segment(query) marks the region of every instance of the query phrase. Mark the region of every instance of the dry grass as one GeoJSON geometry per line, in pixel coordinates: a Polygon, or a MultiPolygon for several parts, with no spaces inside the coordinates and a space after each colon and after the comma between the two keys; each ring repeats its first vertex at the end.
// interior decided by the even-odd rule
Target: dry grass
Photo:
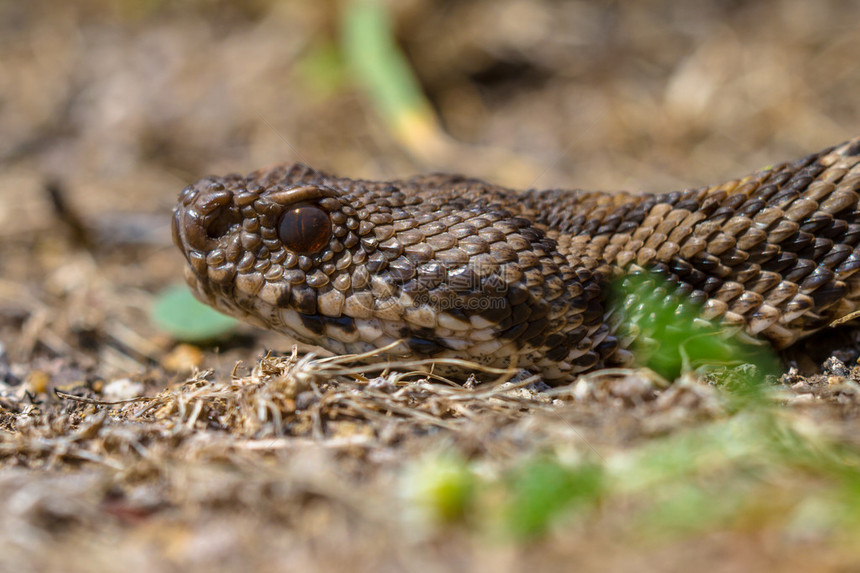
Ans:
{"type": "MultiPolygon", "coordinates": [[[[856,502],[844,490],[855,486],[860,451],[855,413],[860,403],[860,370],[797,381],[787,376],[757,403],[738,410],[731,394],[692,376],[665,387],[645,371],[600,372],[566,388],[539,392],[531,379],[470,388],[451,386],[421,376],[348,367],[342,360],[293,355],[259,360],[250,374],[217,376],[206,370],[151,396],[108,401],[85,389],[35,397],[21,387],[4,397],[0,454],[5,469],[0,476],[3,508],[0,519],[0,563],[75,570],[109,569],[118,560],[145,568],[269,568],[300,564],[316,569],[392,567],[420,570],[443,568],[485,569],[500,561],[513,568],[528,562],[551,568],[571,559],[582,560],[584,569],[620,566],[644,552],[654,568],[689,554],[685,539],[715,551],[741,551],[728,562],[788,564],[805,557],[809,547],[828,550],[826,562],[841,566],[856,557],[849,542],[860,526],[850,515],[856,502]],[[599,486],[571,510],[547,516],[547,531],[536,538],[516,526],[523,522],[521,480],[542,476],[535,460],[553,460],[574,481],[582,468],[595,468],[599,486]],[[754,549],[747,537],[753,533],[771,544],[754,549]],[[703,503],[703,496],[720,496],[720,504],[703,503]]],[[[550,505],[564,507],[562,498],[550,498],[550,505]]]]}

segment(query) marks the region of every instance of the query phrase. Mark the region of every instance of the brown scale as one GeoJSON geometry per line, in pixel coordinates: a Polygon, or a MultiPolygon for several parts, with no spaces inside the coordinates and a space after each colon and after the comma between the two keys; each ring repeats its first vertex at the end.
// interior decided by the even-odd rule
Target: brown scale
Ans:
{"type": "Polygon", "coordinates": [[[334,178],[302,165],[282,166],[248,175],[205,178],[183,191],[174,215],[174,237],[188,261],[187,278],[198,298],[251,322],[339,352],[357,352],[389,346],[387,357],[456,357],[500,367],[513,364],[541,372],[549,383],[562,383],[589,369],[630,362],[630,337],[621,339],[618,327],[624,312],[607,307],[607,283],[629,272],[651,268],[671,280],[691,303],[701,304],[704,316],[762,335],[780,349],[860,307],[860,214],[860,139],[718,186],[659,194],[583,192],[557,190],[517,192],[461,176],[431,175],[400,181],[378,182],[334,178]]]}
{"type": "Polygon", "coordinates": [[[672,280],[692,286],[696,297],[706,300],[706,313],[767,337],[780,349],[856,308],[857,280],[851,278],[860,266],[857,206],[860,177],[857,139],[839,147],[716,187],[663,195],[619,196],[610,209],[604,197],[570,196],[560,192],[536,192],[530,207],[539,213],[551,204],[556,210],[538,220],[547,226],[554,225],[560,232],[588,237],[569,254],[576,257],[584,251],[616,266],[616,273],[632,264],[648,267],[664,267],[672,280]]]}

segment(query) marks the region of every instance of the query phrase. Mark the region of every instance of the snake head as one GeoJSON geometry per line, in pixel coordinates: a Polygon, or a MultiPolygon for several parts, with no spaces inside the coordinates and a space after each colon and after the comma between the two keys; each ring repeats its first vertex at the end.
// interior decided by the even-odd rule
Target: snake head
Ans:
{"type": "Polygon", "coordinates": [[[327,185],[321,174],[301,165],[243,176],[207,177],[183,190],[173,214],[173,239],[186,258],[186,279],[195,295],[202,301],[224,312],[265,328],[281,330],[305,342],[321,344],[320,317],[337,318],[343,315],[344,297],[337,294],[326,296],[334,274],[352,264],[350,249],[359,244],[357,212],[337,189],[327,185]]]}
{"type": "Polygon", "coordinates": [[[457,176],[426,176],[405,181],[373,182],[330,177],[298,164],[245,175],[206,178],[183,190],[173,216],[174,239],[187,260],[186,277],[197,298],[224,312],[251,323],[342,354],[365,353],[384,349],[384,357],[465,359],[491,366],[505,366],[520,359],[519,366],[540,368],[548,380],[593,367],[615,344],[602,322],[601,289],[587,269],[574,270],[556,248],[556,242],[529,220],[513,213],[521,202],[507,190],[457,176]],[[606,350],[594,350],[606,338],[606,350]]]}

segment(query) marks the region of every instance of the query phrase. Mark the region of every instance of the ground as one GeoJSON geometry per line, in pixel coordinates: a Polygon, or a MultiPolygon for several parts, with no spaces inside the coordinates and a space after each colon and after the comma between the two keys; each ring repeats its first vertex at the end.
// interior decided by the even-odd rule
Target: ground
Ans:
{"type": "Polygon", "coordinates": [[[168,286],[181,283],[183,261],[170,240],[169,213],[181,188],[200,177],[296,160],[352,177],[388,178],[439,170],[465,173],[510,186],[662,191],[720,182],[857,136],[860,84],[860,4],[836,0],[573,2],[494,0],[392,2],[387,12],[397,43],[368,64],[367,31],[368,2],[79,0],[68,2],[0,0],[0,488],[0,570],[34,571],[307,569],[312,570],[688,570],[690,562],[710,570],[851,570],[860,564],[854,541],[860,530],[860,378],[856,329],[837,328],[783,353],[784,374],[761,379],[751,391],[745,366],[719,365],[668,381],[645,369],[598,372],[549,393],[523,375],[501,384],[455,387],[401,371],[358,371],[346,362],[313,357],[283,338],[244,326],[208,344],[183,343],[154,323],[151,309],[168,286]]]}

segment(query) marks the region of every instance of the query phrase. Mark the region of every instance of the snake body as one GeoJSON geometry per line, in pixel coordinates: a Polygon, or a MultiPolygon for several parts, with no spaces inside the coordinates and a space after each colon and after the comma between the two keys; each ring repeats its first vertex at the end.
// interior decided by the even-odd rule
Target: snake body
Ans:
{"type": "Polygon", "coordinates": [[[383,182],[334,177],[303,165],[280,166],[242,176],[206,177],[183,190],[173,216],[174,239],[187,260],[186,277],[197,298],[230,315],[338,353],[362,353],[384,348],[374,358],[461,358],[491,366],[515,365],[538,372],[551,384],[565,383],[586,370],[631,363],[630,340],[620,329],[625,313],[607,302],[609,281],[647,268],[665,277],[688,300],[701,305],[703,317],[763,337],[781,349],[860,307],[860,136],[841,145],[716,186],[658,194],[644,194],[549,190],[516,191],[458,175],[433,175],[383,182]]]}

